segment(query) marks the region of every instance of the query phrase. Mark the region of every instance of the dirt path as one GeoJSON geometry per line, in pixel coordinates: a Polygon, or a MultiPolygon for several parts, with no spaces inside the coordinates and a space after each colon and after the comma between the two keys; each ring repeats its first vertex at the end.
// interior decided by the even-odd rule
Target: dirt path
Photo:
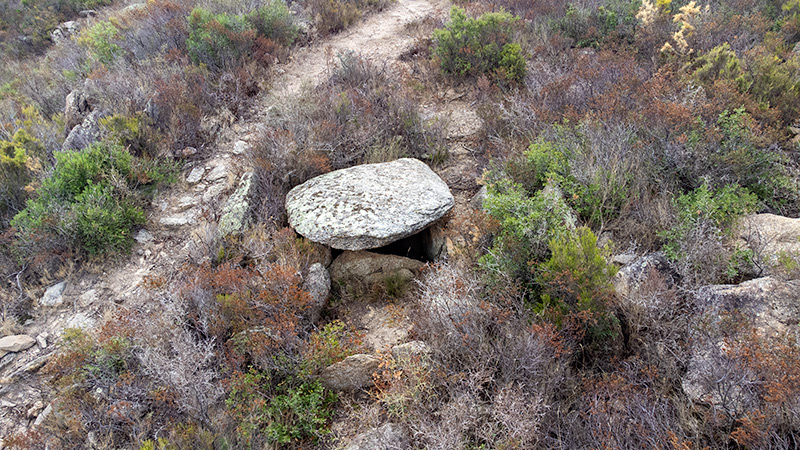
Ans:
{"type": "Polygon", "coordinates": [[[318,44],[301,49],[294,54],[290,63],[280,68],[283,72],[276,77],[273,82],[274,89],[268,93],[267,98],[280,98],[299,93],[304,86],[315,86],[324,81],[330,59],[340,52],[354,51],[371,61],[381,63],[394,61],[413,44],[414,39],[407,26],[414,22],[442,11],[449,3],[445,0],[399,0],[385,10],[374,14],[352,27],[318,44]]]}

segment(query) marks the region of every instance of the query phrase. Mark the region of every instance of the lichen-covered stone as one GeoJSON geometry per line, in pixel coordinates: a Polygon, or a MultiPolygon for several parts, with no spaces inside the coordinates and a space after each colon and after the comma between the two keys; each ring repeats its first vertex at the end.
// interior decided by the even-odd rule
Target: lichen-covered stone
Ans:
{"type": "Polygon", "coordinates": [[[447,185],[424,163],[415,159],[404,158],[392,162],[362,165],[332,172],[312,179],[292,189],[286,197],[286,206],[290,225],[300,234],[311,240],[344,250],[362,250],[380,247],[418,232],[440,218],[454,206],[454,199],[447,185]]]}
{"type": "Polygon", "coordinates": [[[256,185],[253,171],[249,171],[243,175],[237,189],[229,199],[223,210],[222,216],[219,222],[218,232],[220,236],[225,236],[242,232],[246,225],[249,214],[252,210],[251,205],[251,199],[256,185]]]}

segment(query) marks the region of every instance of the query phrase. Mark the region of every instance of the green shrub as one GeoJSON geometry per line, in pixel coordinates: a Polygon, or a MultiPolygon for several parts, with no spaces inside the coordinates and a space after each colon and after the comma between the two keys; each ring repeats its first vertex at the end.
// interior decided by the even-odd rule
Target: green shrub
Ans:
{"type": "Polygon", "coordinates": [[[675,201],[675,205],[678,211],[678,224],[669,230],[659,233],[666,241],[664,248],[666,255],[674,261],[685,257],[687,249],[682,245],[685,238],[696,228],[710,225],[713,233],[730,237],[736,222],[741,216],[755,211],[758,204],[758,198],[746,189],[736,185],[727,186],[713,191],[707,183],[687,194],[679,196],[675,201]]]}
{"type": "Polygon", "coordinates": [[[248,448],[263,440],[273,445],[297,444],[304,441],[314,441],[328,432],[327,426],[332,414],[332,406],[337,398],[334,393],[325,389],[318,380],[298,383],[293,386],[286,380],[271,390],[271,380],[268,374],[251,368],[247,373],[237,373],[230,380],[230,391],[225,405],[237,424],[237,432],[243,444],[248,448]]]}
{"type": "Polygon", "coordinates": [[[454,6],[451,11],[451,20],[445,27],[434,31],[435,48],[434,52],[440,63],[442,69],[445,73],[460,77],[490,74],[508,81],[521,81],[525,74],[526,68],[524,56],[520,46],[512,42],[512,25],[519,19],[506,12],[487,13],[477,18],[468,18],[464,10],[454,6]]]}
{"type": "Polygon", "coordinates": [[[686,69],[700,82],[707,85],[713,84],[714,81],[721,78],[724,79],[737,80],[742,74],[742,70],[740,60],[732,50],[727,42],[710,50],[704,54],[696,58],[686,69]]]}
{"type": "Polygon", "coordinates": [[[188,17],[189,33],[186,43],[190,57],[195,64],[204,64],[215,69],[227,68],[238,63],[243,58],[247,56],[255,40],[256,32],[251,23],[243,15],[215,14],[203,8],[195,8],[188,17]]]}
{"type": "Polygon", "coordinates": [[[118,144],[98,143],[80,151],[54,153],[56,164],[51,175],[44,180],[36,198],[28,201],[26,208],[14,217],[11,224],[17,228],[17,238],[20,245],[30,251],[39,250],[37,242],[51,238],[61,245],[70,245],[94,255],[108,251],[127,250],[132,243],[131,232],[133,227],[144,222],[144,214],[140,206],[147,191],[146,186],[169,181],[172,169],[171,165],[134,157],[118,144]]]}
{"type": "Polygon", "coordinates": [[[78,43],[86,47],[93,58],[97,61],[105,65],[111,64],[120,53],[122,48],[113,41],[119,38],[119,31],[114,24],[108,21],[102,21],[97,23],[83,32],[78,39],[78,43]]]}
{"type": "Polygon", "coordinates": [[[255,29],[258,35],[265,37],[285,46],[291,45],[297,37],[298,33],[298,29],[293,20],[290,12],[285,2],[281,0],[271,0],[270,2],[247,15],[247,20],[255,29]]]}
{"type": "Polygon", "coordinates": [[[30,135],[24,128],[16,131],[10,141],[0,141],[0,228],[6,228],[11,217],[24,207],[25,202],[29,195],[28,189],[26,189],[33,180],[31,169],[35,164],[32,156],[40,153],[44,150],[38,140],[30,135]]]}
{"type": "Polygon", "coordinates": [[[479,260],[484,268],[492,274],[507,275],[524,281],[533,282],[530,268],[531,264],[546,258],[548,253],[548,243],[553,239],[567,232],[570,227],[574,226],[569,208],[554,188],[543,189],[530,196],[521,185],[506,179],[502,179],[489,186],[484,204],[489,214],[499,222],[500,228],[489,251],[479,260]]]}
{"type": "Polygon", "coordinates": [[[150,121],[146,115],[140,113],[131,117],[117,114],[102,118],[99,121],[100,125],[106,132],[110,140],[124,147],[133,155],[153,157],[157,155],[157,149],[158,137],[156,132],[149,124],[150,121]]]}
{"type": "Polygon", "coordinates": [[[612,0],[593,8],[587,8],[570,2],[566,6],[564,16],[551,22],[551,27],[572,40],[577,47],[598,47],[602,44],[614,41],[625,43],[633,43],[635,30],[637,22],[636,15],[641,4],[637,1],[623,0],[612,0]]]}
{"type": "Polygon", "coordinates": [[[349,328],[340,320],[335,320],[326,324],[320,329],[312,334],[309,339],[304,353],[302,365],[302,373],[309,375],[315,374],[319,371],[356,353],[361,344],[360,339],[356,331],[349,328]]]}
{"type": "Polygon", "coordinates": [[[615,293],[612,281],[617,272],[616,267],[610,263],[611,252],[608,246],[598,247],[596,235],[588,228],[582,226],[573,233],[564,233],[549,241],[550,258],[538,266],[537,270],[542,289],[541,302],[535,306],[536,310],[560,325],[568,318],[579,321],[585,328],[585,339],[594,346],[601,345],[607,340],[616,337],[618,324],[616,319],[608,310],[615,293]]]}

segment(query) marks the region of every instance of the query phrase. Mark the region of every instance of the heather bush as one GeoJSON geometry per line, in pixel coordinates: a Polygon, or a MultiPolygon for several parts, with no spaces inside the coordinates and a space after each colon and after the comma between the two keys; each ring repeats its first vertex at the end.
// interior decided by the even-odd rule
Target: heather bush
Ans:
{"type": "Polygon", "coordinates": [[[636,16],[640,3],[636,1],[617,0],[603,2],[595,8],[587,8],[577,3],[567,3],[563,16],[552,21],[551,27],[573,41],[576,47],[599,47],[607,43],[622,44],[632,44],[637,23],[636,16]]]}
{"type": "Polygon", "coordinates": [[[661,232],[660,236],[666,240],[664,251],[669,258],[677,263],[688,283],[710,283],[726,280],[735,280],[747,266],[751,256],[746,252],[729,250],[737,220],[743,215],[754,212],[758,204],[758,198],[746,189],[735,185],[723,187],[715,190],[705,184],[691,192],[680,196],[675,201],[675,206],[678,210],[677,224],[669,230],[661,232]]]}
{"type": "Polygon", "coordinates": [[[93,59],[104,65],[111,65],[121,52],[121,47],[115,42],[119,36],[119,31],[115,25],[108,21],[100,21],[90,28],[85,30],[78,39],[78,43],[86,47],[93,59]]]}
{"type": "Polygon", "coordinates": [[[52,250],[53,244],[46,241],[53,237],[58,247],[72,247],[92,255],[108,252],[127,250],[132,243],[131,235],[133,227],[144,222],[144,214],[140,204],[150,187],[169,180],[172,170],[171,165],[134,157],[124,149],[115,144],[99,143],[80,151],[59,152],[54,155],[56,162],[52,174],[43,180],[37,197],[28,201],[26,208],[15,216],[11,223],[17,230],[18,243],[26,256],[37,251],[52,250]]]}
{"type": "Polygon", "coordinates": [[[37,155],[41,154],[42,150],[38,140],[33,137],[24,129],[18,129],[10,141],[0,141],[0,228],[7,227],[11,218],[23,208],[31,190],[30,185],[34,180],[34,170],[37,165],[37,155]]]}
{"type": "Polygon", "coordinates": [[[575,331],[580,336],[586,353],[597,352],[606,352],[614,347],[611,343],[619,336],[619,322],[610,310],[615,293],[612,281],[617,271],[609,261],[611,254],[609,246],[598,247],[597,238],[591,230],[583,226],[574,232],[555,237],[549,242],[550,258],[536,267],[542,291],[540,303],[534,306],[535,310],[558,325],[577,326],[567,323],[574,320],[581,329],[575,331]]]}
{"type": "Polygon", "coordinates": [[[526,69],[525,58],[521,47],[512,41],[513,35],[512,26],[519,18],[503,12],[485,14],[477,18],[469,18],[464,10],[453,6],[450,22],[446,24],[445,28],[436,30],[433,37],[435,44],[434,53],[438,59],[444,72],[457,77],[476,76],[483,74],[491,75],[505,81],[518,82],[524,78],[526,69]]]}
{"type": "Polygon", "coordinates": [[[502,178],[496,184],[490,185],[484,205],[490,216],[498,221],[500,229],[495,237],[491,247],[481,259],[482,266],[490,273],[499,276],[508,276],[528,283],[532,282],[531,264],[546,259],[549,251],[548,246],[550,240],[565,233],[575,225],[571,212],[558,191],[552,188],[543,189],[532,195],[526,192],[521,185],[502,178]]]}
{"type": "Polygon", "coordinates": [[[263,442],[269,445],[284,448],[289,444],[296,446],[304,442],[314,442],[326,433],[329,420],[332,415],[331,406],[336,400],[336,394],[323,388],[319,381],[293,382],[288,380],[276,386],[271,381],[268,374],[251,369],[245,373],[239,372],[227,380],[229,393],[225,403],[236,424],[237,441],[248,448],[263,442]]]}
{"type": "Polygon", "coordinates": [[[230,68],[240,63],[241,59],[247,56],[256,37],[256,33],[252,26],[243,15],[216,14],[201,8],[195,8],[188,17],[189,33],[186,44],[189,55],[195,64],[204,64],[214,69],[230,68]]]}

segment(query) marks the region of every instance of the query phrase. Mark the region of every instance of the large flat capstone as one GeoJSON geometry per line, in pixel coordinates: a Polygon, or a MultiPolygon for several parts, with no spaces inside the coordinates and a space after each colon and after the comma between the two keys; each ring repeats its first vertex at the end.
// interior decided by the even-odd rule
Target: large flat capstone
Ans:
{"type": "Polygon", "coordinates": [[[355,251],[380,247],[416,233],[440,218],[454,206],[454,199],[447,185],[424,163],[415,159],[405,158],[386,163],[368,164],[335,171],[312,179],[296,187],[289,192],[286,199],[286,207],[290,224],[298,233],[311,240],[338,249],[355,251]]]}

